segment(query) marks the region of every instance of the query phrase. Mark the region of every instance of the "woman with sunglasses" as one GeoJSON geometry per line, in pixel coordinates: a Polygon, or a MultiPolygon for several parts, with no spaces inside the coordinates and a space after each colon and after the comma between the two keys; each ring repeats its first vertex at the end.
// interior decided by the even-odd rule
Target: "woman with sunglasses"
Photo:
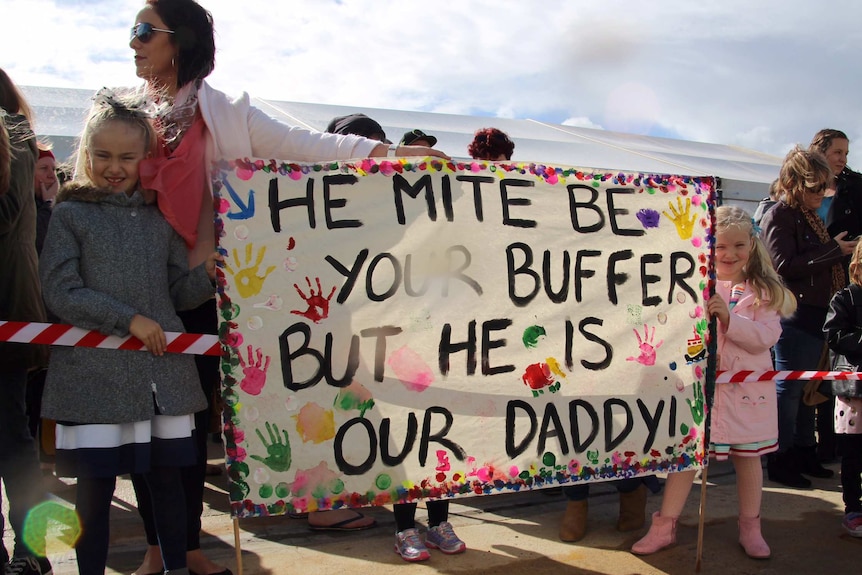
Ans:
{"type": "MultiPolygon", "coordinates": [[[[440,152],[423,146],[393,146],[357,136],[320,133],[280,123],[250,105],[247,93],[234,100],[212,87],[204,80],[213,71],[215,51],[213,21],[210,13],[193,0],[147,0],[142,10],[137,14],[130,41],[138,77],[145,81],[142,90],[154,105],[161,144],[160,156],[141,163],[142,186],[158,191],[158,203],[166,218],[187,242],[191,267],[197,265],[216,245],[208,167],[212,160],[257,157],[313,162],[393,155],[412,156],[446,156],[440,152]]],[[[227,574],[228,570],[208,560],[200,550],[199,532],[206,464],[206,438],[210,420],[210,409],[196,415],[200,464],[186,470],[185,485],[188,520],[188,564],[191,572],[198,575],[227,574]]],[[[160,572],[161,564],[146,489],[136,480],[140,512],[146,524],[149,548],[137,575],[160,572]]],[[[180,314],[189,333],[217,333],[217,316],[214,298],[200,308],[180,314]]],[[[340,510],[325,514],[325,520],[309,517],[309,523],[338,524],[342,529],[369,527],[374,521],[351,510],[340,510]]],[[[211,399],[219,381],[218,359],[199,356],[197,361],[204,392],[211,399]]]]}
{"type": "MultiPolygon", "coordinates": [[[[822,329],[831,297],[846,284],[843,258],[852,253],[857,241],[849,239],[846,230],[832,236],[818,213],[826,191],[833,181],[833,174],[825,156],[817,150],[804,150],[797,147],[788,153],[780,170],[777,188],[778,202],[764,215],[761,223],[763,241],[779,274],[798,301],[797,311],[792,317],[781,319],[782,333],[774,348],[776,370],[817,370],[825,351],[825,337],[822,329]]],[[[767,468],[769,480],[794,488],[809,488],[812,482],[805,475],[821,478],[831,477],[834,473],[818,464],[816,453],[815,409],[803,401],[805,380],[778,380],[776,384],[778,399],[779,450],[768,455],[767,468]]]]}

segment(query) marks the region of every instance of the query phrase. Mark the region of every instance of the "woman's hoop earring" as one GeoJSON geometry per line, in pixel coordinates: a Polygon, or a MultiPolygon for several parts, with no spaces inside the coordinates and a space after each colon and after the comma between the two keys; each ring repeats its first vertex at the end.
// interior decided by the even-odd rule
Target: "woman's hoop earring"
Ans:
{"type": "Polygon", "coordinates": [[[175,60],[175,58],[172,58],[171,60],[171,64],[172,68],[176,69],[177,67],[175,60]]]}

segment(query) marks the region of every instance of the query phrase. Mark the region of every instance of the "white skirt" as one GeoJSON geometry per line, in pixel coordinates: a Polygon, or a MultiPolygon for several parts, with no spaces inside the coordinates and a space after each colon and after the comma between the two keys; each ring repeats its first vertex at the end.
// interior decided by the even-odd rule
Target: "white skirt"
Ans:
{"type": "Polygon", "coordinates": [[[152,419],[130,423],[116,424],[78,424],[70,422],[56,422],[56,468],[58,477],[108,477],[132,473],[145,473],[153,467],[168,466],[185,466],[194,464],[196,460],[196,450],[193,437],[194,429],[194,414],[177,416],[154,415],[152,419]]]}

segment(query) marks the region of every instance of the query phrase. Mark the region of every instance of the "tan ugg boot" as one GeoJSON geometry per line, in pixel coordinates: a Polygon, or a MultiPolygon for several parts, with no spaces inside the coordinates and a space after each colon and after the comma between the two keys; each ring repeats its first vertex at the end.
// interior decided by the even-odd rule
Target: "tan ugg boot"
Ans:
{"type": "Polygon", "coordinates": [[[575,542],[580,540],[585,536],[586,532],[588,501],[584,500],[581,501],[568,501],[565,513],[561,521],[559,531],[559,537],[561,541],[568,542],[575,542]]]}
{"type": "Polygon", "coordinates": [[[636,490],[627,493],[619,492],[619,516],[617,526],[617,530],[623,532],[631,531],[639,529],[645,524],[645,511],[647,495],[647,490],[645,485],[641,483],[636,490]]]}

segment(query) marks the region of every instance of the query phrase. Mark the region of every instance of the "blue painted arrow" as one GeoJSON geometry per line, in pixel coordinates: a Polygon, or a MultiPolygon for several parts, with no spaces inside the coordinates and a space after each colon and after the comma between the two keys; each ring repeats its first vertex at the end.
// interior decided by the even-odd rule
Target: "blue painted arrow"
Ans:
{"type": "Polygon", "coordinates": [[[255,211],[254,190],[249,190],[248,203],[246,204],[238,195],[226,179],[223,178],[223,185],[227,188],[229,196],[239,209],[239,212],[231,212],[227,214],[227,218],[233,220],[243,220],[253,218],[255,211]]]}

